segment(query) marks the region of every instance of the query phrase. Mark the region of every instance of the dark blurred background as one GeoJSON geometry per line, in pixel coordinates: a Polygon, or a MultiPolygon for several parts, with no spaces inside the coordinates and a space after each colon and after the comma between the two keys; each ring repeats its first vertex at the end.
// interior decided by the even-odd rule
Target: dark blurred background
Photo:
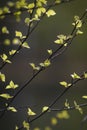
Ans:
{"type": "MultiPolygon", "coordinates": [[[[78,15],[81,16],[87,7],[87,0],[74,0],[74,1],[64,4],[62,4],[53,8],[56,12],[57,14],[54,16],[49,18],[45,17],[44,18],[32,34],[28,39],[27,42],[28,42],[31,49],[22,49],[19,54],[18,54],[13,58],[12,63],[5,66],[1,72],[6,74],[6,84],[8,84],[10,80],[12,80],[16,83],[20,85],[21,88],[27,80],[32,76],[32,70],[30,66],[29,67],[29,63],[33,62],[38,65],[38,63],[43,62],[45,58],[46,59],[48,55],[46,50],[49,49],[56,49],[57,45],[53,44],[54,40],[56,40],[56,36],[59,34],[70,34],[73,28],[72,24],[74,15],[78,15]]],[[[25,88],[14,101],[12,105],[19,108],[19,107],[28,106],[38,113],[39,113],[44,105],[47,106],[54,100],[57,95],[61,93],[61,92],[64,88],[59,85],[59,82],[63,80],[70,82],[70,75],[74,72],[80,74],[86,70],[87,68],[87,24],[85,24],[82,29],[83,29],[84,34],[75,38],[68,50],[60,56],[55,59],[51,66],[37,76],[30,85],[25,88]]],[[[56,126],[52,126],[51,123],[51,117],[56,117],[56,113],[54,112],[46,114],[42,117],[31,124],[31,130],[35,127],[39,127],[42,129],[40,130],[45,130],[45,126],[51,126],[52,130],[59,130],[57,129],[63,130],[67,129],[68,130],[87,130],[87,121],[83,122],[82,124],[82,120],[87,113],[87,106],[84,110],[84,114],[82,116],[77,110],[69,111],[70,117],[70,119],[66,120],[59,120],[58,118],[58,123],[56,126]]],[[[83,103],[87,101],[83,99],[82,100],[82,95],[87,95],[87,81],[81,81],[73,87],[56,103],[55,108],[60,108],[65,105],[64,104],[65,100],[68,99],[70,103],[70,105],[73,105],[73,100],[77,100],[77,103],[83,103]]],[[[9,112],[7,112],[3,118],[4,119],[0,119],[0,129],[5,130],[13,130],[14,128],[14,124],[21,125],[21,122],[26,119],[26,109],[21,109],[17,114],[9,112]]],[[[23,34],[25,34],[27,30],[27,26],[25,26],[24,21],[22,19],[20,23],[16,23],[15,19],[11,16],[9,16],[4,19],[0,21],[0,31],[2,27],[3,26],[7,26],[11,32],[10,39],[14,38],[14,34],[15,30],[19,30],[23,32],[23,34]]],[[[2,44],[4,38],[5,40],[5,36],[0,36],[0,54],[4,53],[8,51],[9,47],[4,47],[2,44]]],[[[0,3],[0,7],[5,6],[7,2],[7,0],[1,0],[0,3]]],[[[0,90],[0,94],[3,90],[3,85],[5,88],[5,84],[1,84],[0,90]]],[[[4,101],[5,100],[0,99],[1,108],[3,107],[4,101]]],[[[22,17],[22,18],[26,17],[25,14],[22,17]]]]}

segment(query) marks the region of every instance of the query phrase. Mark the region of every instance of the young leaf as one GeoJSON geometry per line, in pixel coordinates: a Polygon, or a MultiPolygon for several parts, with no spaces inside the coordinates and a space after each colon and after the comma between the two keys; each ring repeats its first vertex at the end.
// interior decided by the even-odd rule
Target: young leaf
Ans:
{"type": "Polygon", "coordinates": [[[22,32],[18,31],[15,31],[16,38],[17,37],[22,38],[22,32]]]}
{"type": "Polygon", "coordinates": [[[43,64],[44,64],[44,67],[46,67],[50,66],[51,63],[49,59],[46,59],[43,64]]]}
{"type": "Polygon", "coordinates": [[[24,121],[23,122],[23,127],[27,130],[29,130],[30,127],[28,122],[24,121]]]}
{"type": "Polygon", "coordinates": [[[61,83],[59,84],[65,87],[66,89],[68,87],[68,83],[65,81],[63,81],[58,83],[61,83]]]}
{"type": "Polygon", "coordinates": [[[84,73],[84,78],[87,78],[87,73],[84,73]]]}
{"type": "Polygon", "coordinates": [[[27,112],[29,116],[33,116],[37,114],[34,112],[29,108],[28,107],[28,112],[27,112]]]}
{"type": "Polygon", "coordinates": [[[62,119],[68,119],[70,117],[68,113],[68,111],[64,110],[63,111],[58,113],[57,116],[57,118],[62,119]]]}
{"type": "Polygon", "coordinates": [[[39,70],[41,68],[39,66],[35,66],[35,64],[34,63],[30,63],[30,65],[33,69],[34,70],[39,70]]]}
{"type": "Polygon", "coordinates": [[[30,48],[27,42],[24,42],[22,45],[22,47],[26,48],[30,48]]]}
{"type": "Polygon", "coordinates": [[[13,97],[14,96],[10,96],[10,94],[6,93],[2,93],[4,94],[0,94],[0,97],[7,99],[7,100],[13,97]]]}
{"type": "Polygon", "coordinates": [[[35,4],[34,3],[30,3],[28,6],[29,9],[31,9],[35,7],[35,4]]]}
{"type": "Polygon", "coordinates": [[[19,130],[18,125],[17,127],[16,125],[15,130],[19,130]]]}
{"type": "Polygon", "coordinates": [[[56,5],[57,4],[61,3],[61,0],[55,0],[56,5]]]}
{"type": "Polygon", "coordinates": [[[78,29],[76,33],[76,35],[80,35],[84,33],[82,31],[78,29]]]}
{"type": "Polygon", "coordinates": [[[11,42],[10,39],[5,39],[4,41],[4,45],[8,45],[6,46],[10,45],[11,42]]]}
{"type": "Polygon", "coordinates": [[[5,82],[5,74],[2,74],[0,71],[0,80],[3,82],[5,82]]]}
{"type": "Polygon", "coordinates": [[[25,18],[25,24],[28,26],[30,22],[30,18],[25,18]]]}
{"type": "Polygon", "coordinates": [[[48,50],[47,51],[50,56],[52,53],[52,49],[48,50]]]}
{"type": "Polygon", "coordinates": [[[48,17],[53,16],[57,13],[53,10],[51,9],[47,11],[46,14],[48,17]]]}
{"type": "Polygon", "coordinates": [[[71,77],[74,79],[80,79],[81,77],[77,74],[74,72],[75,73],[71,74],[71,77]]]}
{"type": "Polygon", "coordinates": [[[87,96],[85,95],[83,96],[82,97],[82,98],[87,99],[87,96]]]}
{"type": "Polygon", "coordinates": [[[69,110],[70,106],[68,100],[66,98],[65,107],[67,107],[69,110]]]}
{"type": "Polygon", "coordinates": [[[11,63],[11,62],[12,61],[8,60],[8,56],[6,54],[2,54],[4,55],[1,55],[1,57],[4,62],[11,63]]]}
{"type": "Polygon", "coordinates": [[[82,115],[83,113],[83,112],[82,108],[78,105],[76,101],[74,101],[75,109],[77,109],[82,115]]]}
{"type": "Polygon", "coordinates": [[[17,112],[17,110],[13,107],[8,107],[7,109],[13,112],[17,112]]]}
{"type": "Polygon", "coordinates": [[[58,121],[55,117],[52,117],[51,119],[51,123],[52,125],[56,125],[58,121]]]}
{"type": "Polygon", "coordinates": [[[45,106],[42,108],[42,112],[46,111],[50,108],[47,106],[45,106]]]}
{"type": "Polygon", "coordinates": [[[13,55],[16,51],[17,50],[11,50],[10,52],[9,50],[9,55],[13,55]]]}
{"type": "Polygon", "coordinates": [[[18,84],[13,84],[15,83],[11,80],[9,84],[9,85],[6,86],[6,89],[14,89],[18,88],[18,84]]]}
{"type": "Polygon", "coordinates": [[[9,34],[9,32],[6,26],[2,27],[2,33],[9,34]]]}
{"type": "Polygon", "coordinates": [[[12,41],[13,44],[15,45],[19,45],[20,44],[20,40],[18,38],[14,38],[12,41]]]}

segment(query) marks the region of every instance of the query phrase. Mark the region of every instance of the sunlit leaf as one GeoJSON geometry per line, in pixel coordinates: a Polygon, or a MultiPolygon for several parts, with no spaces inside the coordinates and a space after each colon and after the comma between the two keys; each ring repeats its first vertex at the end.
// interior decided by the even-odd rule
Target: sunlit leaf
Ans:
{"type": "Polygon", "coordinates": [[[76,33],[76,35],[80,35],[84,33],[82,31],[78,29],[76,33]]]}
{"type": "Polygon", "coordinates": [[[46,67],[50,66],[51,63],[49,59],[46,59],[44,62],[44,67],[46,67]]]}
{"type": "Polygon", "coordinates": [[[62,81],[58,83],[61,83],[59,84],[65,87],[66,88],[70,86],[72,84],[65,82],[67,81],[62,81]]]}
{"type": "Polygon", "coordinates": [[[40,67],[35,65],[34,63],[30,63],[30,65],[33,69],[34,70],[39,70],[40,68],[40,67]]]}
{"type": "Polygon", "coordinates": [[[30,48],[27,42],[24,42],[22,45],[22,47],[26,48],[30,48]]]}
{"type": "Polygon", "coordinates": [[[33,116],[37,114],[34,112],[29,108],[28,107],[28,112],[27,112],[29,116],[33,116]]]}
{"type": "Polygon", "coordinates": [[[51,118],[51,123],[52,125],[56,125],[58,122],[58,120],[54,117],[51,118]]]}
{"type": "Polygon", "coordinates": [[[29,25],[30,21],[30,18],[25,18],[25,21],[24,21],[26,25],[29,25]]]}
{"type": "Polygon", "coordinates": [[[0,80],[3,82],[5,82],[5,74],[2,74],[0,71],[0,80]]]}
{"type": "Polygon", "coordinates": [[[45,106],[42,108],[42,112],[46,111],[50,108],[47,106],[45,106]]]}
{"type": "Polygon", "coordinates": [[[36,10],[36,14],[40,17],[42,14],[46,12],[46,9],[43,7],[41,7],[36,10]]]}
{"type": "Polygon", "coordinates": [[[82,115],[83,113],[83,112],[82,108],[78,105],[76,101],[74,101],[75,109],[77,109],[82,115]]]}
{"type": "Polygon", "coordinates": [[[0,97],[7,99],[7,100],[13,97],[14,96],[10,96],[10,94],[6,93],[2,93],[4,94],[0,94],[0,97]]]}
{"type": "Polygon", "coordinates": [[[11,80],[9,84],[9,85],[6,86],[6,89],[14,89],[18,88],[18,84],[13,84],[15,83],[11,80]]]}
{"type": "Polygon", "coordinates": [[[34,8],[35,6],[35,4],[34,3],[30,3],[27,7],[30,9],[34,8]]]}
{"type": "Polygon", "coordinates": [[[4,42],[5,45],[10,45],[11,42],[10,39],[5,39],[4,42]]]}
{"type": "Polygon", "coordinates": [[[7,108],[9,111],[16,112],[18,111],[13,107],[9,107],[7,108]]]}
{"type": "Polygon", "coordinates": [[[71,77],[74,79],[80,79],[81,77],[77,74],[74,72],[75,73],[71,74],[71,77]]]}
{"type": "Polygon", "coordinates": [[[84,78],[87,78],[87,73],[84,73],[84,78]]]}
{"type": "Polygon", "coordinates": [[[64,111],[57,113],[57,118],[62,119],[68,119],[70,116],[68,112],[69,111],[64,110],[64,111]]]}
{"type": "Polygon", "coordinates": [[[19,129],[17,125],[15,128],[15,130],[18,130],[19,129]]]}
{"type": "Polygon", "coordinates": [[[8,56],[6,54],[2,54],[1,57],[4,62],[11,63],[11,62],[12,61],[8,60],[8,56]]]}
{"type": "Polygon", "coordinates": [[[47,51],[50,56],[52,53],[52,49],[48,50],[47,51]]]}
{"type": "Polygon", "coordinates": [[[27,130],[29,130],[30,127],[28,122],[24,121],[23,122],[23,127],[27,130]]]}
{"type": "Polygon", "coordinates": [[[46,13],[48,17],[53,16],[57,13],[53,10],[51,9],[46,12],[46,13]]]}
{"type": "Polygon", "coordinates": [[[9,50],[9,55],[11,55],[15,54],[16,50],[11,50],[10,52],[9,50]]]}
{"type": "Polygon", "coordinates": [[[40,128],[38,127],[36,127],[32,130],[40,130],[40,128]]]}
{"type": "Polygon", "coordinates": [[[61,3],[61,0],[55,0],[56,5],[57,4],[61,3]]]}
{"type": "Polygon", "coordinates": [[[65,105],[65,108],[66,106],[69,110],[70,106],[70,105],[67,99],[66,100],[66,101],[64,105],[65,105]]]}
{"type": "Polygon", "coordinates": [[[22,32],[18,31],[15,31],[15,33],[16,37],[17,37],[21,38],[22,36],[22,32]]]}
{"type": "Polygon", "coordinates": [[[12,41],[13,44],[15,45],[19,45],[20,44],[20,40],[18,38],[14,38],[12,41]]]}
{"type": "Polygon", "coordinates": [[[82,97],[82,98],[87,99],[87,96],[85,95],[83,96],[82,97]]]}
{"type": "Polygon", "coordinates": [[[9,32],[6,26],[2,27],[2,33],[9,34],[9,32]]]}

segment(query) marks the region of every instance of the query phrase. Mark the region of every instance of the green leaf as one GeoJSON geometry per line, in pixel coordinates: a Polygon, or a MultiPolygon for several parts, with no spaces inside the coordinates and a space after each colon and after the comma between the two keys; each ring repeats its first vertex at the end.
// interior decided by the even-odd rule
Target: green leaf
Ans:
{"type": "Polygon", "coordinates": [[[28,107],[28,112],[27,112],[29,116],[33,116],[37,114],[34,112],[29,108],[28,107]]]}
{"type": "Polygon", "coordinates": [[[15,130],[19,130],[18,125],[17,127],[16,125],[15,130]]]}
{"type": "Polygon", "coordinates": [[[24,42],[22,45],[22,47],[30,49],[28,48],[30,48],[27,42],[24,42]]]}
{"type": "Polygon", "coordinates": [[[6,26],[2,27],[2,33],[9,34],[9,32],[6,26]]]}
{"type": "Polygon", "coordinates": [[[83,96],[82,97],[82,98],[87,99],[87,96],[85,95],[83,96]]]}
{"type": "Polygon", "coordinates": [[[7,99],[7,100],[13,97],[14,96],[10,96],[10,94],[6,93],[2,93],[4,94],[0,94],[0,97],[7,99]]]}
{"type": "Polygon", "coordinates": [[[61,3],[61,0],[55,0],[56,5],[57,4],[61,3]]]}
{"type": "Polygon", "coordinates": [[[84,33],[82,31],[78,29],[76,33],[76,35],[80,35],[84,33]]]}
{"type": "Polygon", "coordinates": [[[87,73],[84,73],[84,78],[87,78],[87,73]]]}
{"type": "Polygon", "coordinates": [[[77,109],[82,115],[83,113],[83,112],[82,108],[78,105],[76,101],[74,101],[75,109],[77,109]]]}
{"type": "Polygon", "coordinates": [[[53,10],[51,9],[47,11],[46,14],[48,17],[53,16],[57,13],[53,10]]]}
{"type": "Polygon", "coordinates": [[[25,18],[25,21],[24,21],[27,26],[28,26],[30,22],[30,18],[25,18]]]}
{"type": "Polygon", "coordinates": [[[23,127],[27,130],[29,130],[30,127],[28,122],[24,121],[23,122],[23,127]]]}
{"type": "Polygon", "coordinates": [[[19,45],[20,44],[20,40],[18,38],[14,38],[12,41],[13,44],[15,45],[19,45]]]}
{"type": "Polygon", "coordinates": [[[8,60],[8,56],[6,54],[2,54],[1,57],[1,59],[4,61],[2,62],[12,63],[10,62],[12,61],[8,60]]]}
{"type": "Polygon", "coordinates": [[[11,55],[15,54],[16,50],[11,50],[10,52],[9,50],[9,55],[11,55]]]}
{"type": "Polygon", "coordinates": [[[68,100],[66,98],[65,107],[67,107],[69,110],[70,106],[68,100]]]}
{"type": "Polygon", "coordinates": [[[49,59],[46,59],[44,62],[44,67],[46,67],[50,66],[51,63],[49,59]]]}
{"type": "Polygon", "coordinates": [[[55,43],[59,44],[63,44],[64,42],[64,40],[62,39],[58,39],[54,41],[55,43]]]}
{"type": "Polygon", "coordinates": [[[18,84],[13,84],[15,83],[11,80],[9,84],[9,85],[6,86],[6,89],[14,89],[18,88],[18,84]]]}
{"type": "Polygon", "coordinates": [[[9,110],[13,112],[17,112],[17,110],[13,107],[8,107],[7,110],[9,110]]]}
{"type": "Polygon", "coordinates": [[[27,7],[30,9],[34,8],[35,6],[35,4],[34,3],[30,3],[27,7]]]}
{"type": "Polygon", "coordinates": [[[9,44],[10,46],[11,41],[9,39],[5,39],[4,42],[4,44],[8,46],[9,44]]]}
{"type": "Polygon", "coordinates": [[[42,14],[46,12],[46,9],[43,7],[41,7],[36,10],[36,14],[40,17],[42,14]]]}
{"type": "Polygon", "coordinates": [[[0,71],[0,80],[3,82],[5,82],[5,74],[2,74],[0,71]]]}
{"type": "Polygon", "coordinates": [[[42,109],[42,112],[44,112],[48,110],[50,108],[48,106],[44,106],[42,109]]]}
{"type": "Polygon", "coordinates": [[[59,84],[65,87],[66,88],[70,86],[72,84],[69,84],[65,81],[63,81],[58,83],[61,83],[59,84]]]}
{"type": "Polygon", "coordinates": [[[39,70],[40,68],[41,67],[37,66],[33,63],[29,63],[30,65],[33,69],[34,70],[39,70]]]}
{"type": "Polygon", "coordinates": [[[22,38],[22,32],[18,31],[15,31],[16,38],[17,37],[22,38]]]}
{"type": "Polygon", "coordinates": [[[77,74],[74,72],[75,73],[71,74],[71,77],[74,79],[81,79],[81,77],[77,74]]]}
{"type": "Polygon", "coordinates": [[[51,123],[52,125],[56,125],[58,122],[57,118],[53,117],[51,119],[51,123]]]}
{"type": "Polygon", "coordinates": [[[48,17],[53,16],[57,13],[53,10],[51,9],[47,11],[46,14],[48,17]]]}
{"type": "Polygon", "coordinates": [[[57,116],[59,119],[69,119],[70,115],[69,117],[68,111],[64,110],[63,111],[58,113],[57,116]]]}
{"type": "Polygon", "coordinates": [[[54,43],[60,44],[64,44],[64,41],[72,37],[68,36],[65,35],[61,34],[57,36],[59,38],[53,42],[56,42],[54,43]]]}
{"type": "Polygon", "coordinates": [[[52,49],[46,51],[49,53],[47,54],[52,55],[52,49]]]}

